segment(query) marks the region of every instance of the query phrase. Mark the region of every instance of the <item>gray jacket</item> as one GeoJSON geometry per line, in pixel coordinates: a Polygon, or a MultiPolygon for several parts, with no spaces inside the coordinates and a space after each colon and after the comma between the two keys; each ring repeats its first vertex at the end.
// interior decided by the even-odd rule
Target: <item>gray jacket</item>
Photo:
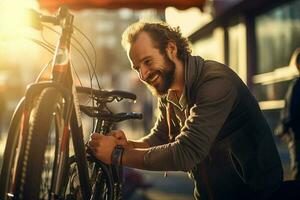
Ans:
{"type": "Polygon", "coordinates": [[[174,107],[177,114],[172,120],[174,133],[176,137],[174,142],[168,142],[168,127],[166,117],[166,97],[159,99],[159,115],[155,125],[150,134],[143,139],[152,147],[145,155],[145,167],[150,170],[160,170],[189,171],[195,181],[195,198],[200,199],[245,199],[246,197],[258,199],[267,197],[278,188],[282,180],[282,168],[279,156],[272,136],[272,132],[262,114],[257,102],[250,92],[247,87],[231,69],[224,65],[214,61],[205,61],[200,57],[189,56],[185,63],[185,94],[187,105],[185,109],[174,107]],[[180,112],[186,114],[184,119],[178,116],[180,112]]]}

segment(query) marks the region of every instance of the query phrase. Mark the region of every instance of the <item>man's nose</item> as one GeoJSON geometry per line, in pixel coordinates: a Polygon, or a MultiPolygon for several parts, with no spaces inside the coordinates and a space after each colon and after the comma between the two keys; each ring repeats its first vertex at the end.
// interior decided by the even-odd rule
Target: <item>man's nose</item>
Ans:
{"type": "Polygon", "coordinates": [[[149,71],[150,72],[148,68],[146,66],[142,65],[141,65],[139,69],[139,76],[141,80],[146,81],[149,75],[149,71]]]}

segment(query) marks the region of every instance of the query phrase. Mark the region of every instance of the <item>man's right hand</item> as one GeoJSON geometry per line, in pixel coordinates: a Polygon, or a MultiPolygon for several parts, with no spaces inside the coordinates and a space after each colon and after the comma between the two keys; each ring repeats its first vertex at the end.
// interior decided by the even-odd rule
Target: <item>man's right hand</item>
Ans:
{"type": "Polygon", "coordinates": [[[129,149],[133,149],[134,147],[133,143],[127,140],[125,133],[121,130],[113,130],[115,131],[111,131],[109,135],[110,135],[116,138],[117,140],[117,144],[122,146],[126,149],[128,150],[129,149]]]}

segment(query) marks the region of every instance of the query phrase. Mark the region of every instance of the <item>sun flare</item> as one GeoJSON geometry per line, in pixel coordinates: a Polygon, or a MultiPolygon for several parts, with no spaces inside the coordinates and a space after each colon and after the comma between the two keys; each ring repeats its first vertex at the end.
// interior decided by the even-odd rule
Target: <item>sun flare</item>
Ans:
{"type": "Polygon", "coordinates": [[[26,0],[22,1],[18,0],[0,0],[0,40],[10,39],[12,38],[16,39],[16,38],[24,36],[28,30],[28,19],[29,21],[28,10],[30,8],[37,8],[38,6],[37,2],[34,0],[26,0]]]}

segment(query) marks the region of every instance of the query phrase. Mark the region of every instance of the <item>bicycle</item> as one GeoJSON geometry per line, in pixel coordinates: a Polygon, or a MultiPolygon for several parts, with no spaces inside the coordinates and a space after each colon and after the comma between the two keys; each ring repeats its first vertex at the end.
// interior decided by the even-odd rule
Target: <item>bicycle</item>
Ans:
{"type": "Polygon", "coordinates": [[[81,112],[97,120],[93,131],[106,134],[110,131],[114,123],[130,119],[141,119],[142,115],[138,113],[113,113],[108,109],[107,104],[114,101],[120,101],[124,99],[135,100],[136,96],[129,92],[113,90],[109,91],[87,87],[75,87],[69,52],[70,52],[74,16],[65,8],[61,8],[55,16],[49,16],[34,12],[34,18],[39,21],[33,26],[39,26],[43,23],[49,23],[60,27],[61,31],[52,61],[50,78],[45,78],[45,67],[38,77],[36,82],[28,86],[24,96],[20,101],[14,112],[9,128],[7,141],[4,153],[3,162],[1,173],[0,198],[4,200],[11,199],[17,200],[53,199],[98,199],[105,199],[110,200],[122,198],[122,165],[107,165],[96,159],[90,153],[84,142],[81,116],[81,112]],[[92,102],[92,106],[79,104],[78,93],[88,96],[92,102]],[[79,186],[72,189],[71,185],[78,178],[79,186]],[[71,145],[74,149],[74,155],[69,157],[71,145]]]}

